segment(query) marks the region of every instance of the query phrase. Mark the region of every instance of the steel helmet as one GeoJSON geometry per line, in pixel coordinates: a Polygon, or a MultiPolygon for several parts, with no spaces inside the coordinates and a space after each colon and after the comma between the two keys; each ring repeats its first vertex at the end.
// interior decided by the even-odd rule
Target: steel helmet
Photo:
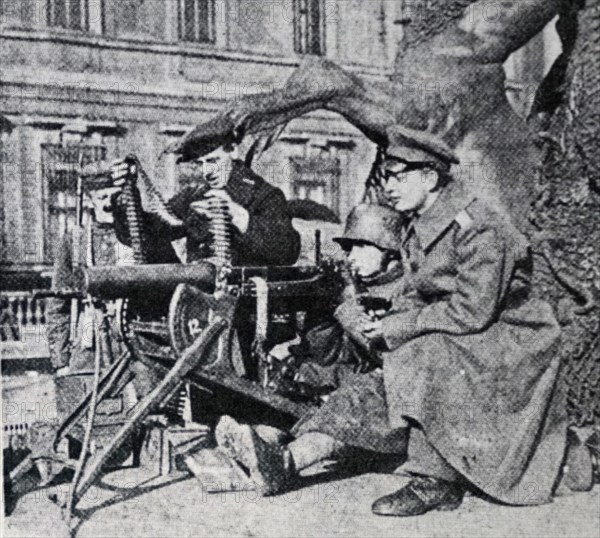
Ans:
{"type": "Polygon", "coordinates": [[[333,238],[344,250],[349,250],[354,243],[369,243],[385,250],[401,251],[401,233],[406,217],[390,207],[374,204],[361,204],[354,207],[347,218],[344,233],[341,237],[333,238]]]}

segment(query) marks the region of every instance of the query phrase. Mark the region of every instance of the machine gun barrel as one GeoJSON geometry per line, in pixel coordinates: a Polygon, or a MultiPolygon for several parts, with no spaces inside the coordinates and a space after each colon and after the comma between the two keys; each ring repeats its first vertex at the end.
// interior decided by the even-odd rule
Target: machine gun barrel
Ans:
{"type": "MultiPolygon", "coordinates": [[[[35,290],[35,296],[39,298],[58,296],[65,298],[90,296],[108,300],[128,297],[132,295],[146,295],[172,293],[179,284],[185,283],[196,287],[206,293],[214,293],[219,268],[213,262],[203,261],[192,264],[159,264],[108,266],[96,266],[80,269],[76,276],[77,283],[72,288],[44,290],[35,290]]],[[[333,273],[325,268],[314,266],[270,267],[238,267],[228,268],[227,284],[238,288],[237,294],[244,296],[255,296],[254,276],[266,279],[270,294],[281,297],[326,296],[335,294],[336,290],[333,273]]]]}

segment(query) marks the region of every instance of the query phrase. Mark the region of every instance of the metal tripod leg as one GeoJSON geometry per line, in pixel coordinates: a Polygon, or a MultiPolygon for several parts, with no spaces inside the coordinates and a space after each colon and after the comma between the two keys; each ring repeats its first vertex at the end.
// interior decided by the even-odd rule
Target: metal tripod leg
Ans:
{"type": "Polygon", "coordinates": [[[84,472],[77,489],[72,494],[71,507],[75,508],[78,502],[93,484],[101,473],[104,465],[130,434],[170,392],[178,386],[189,372],[195,368],[202,359],[204,353],[215,341],[228,326],[228,322],[223,317],[216,317],[212,324],[182,355],[176,362],[162,381],[148,394],[140,401],[134,410],[133,416],[121,427],[109,444],[84,472]]]}
{"type": "MultiPolygon", "coordinates": [[[[126,372],[129,364],[129,358],[128,353],[124,353],[118,361],[113,364],[100,381],[100,389],[98,395],[98,402],[102,401],[110,392],[126,372]]],[[[91,390],[80,402],[79,404],[63,422],[57,432],[55,438],[53,448],[56,450],[61,439],[67,435],[78,422],[88,409],[91,401],[92,394],[91,390]]]]}

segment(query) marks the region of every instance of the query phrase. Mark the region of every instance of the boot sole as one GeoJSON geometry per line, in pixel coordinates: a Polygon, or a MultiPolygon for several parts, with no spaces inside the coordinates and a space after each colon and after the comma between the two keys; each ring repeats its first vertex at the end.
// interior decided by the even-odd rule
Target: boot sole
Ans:
{"type": "Polygon", "coordinates": [[[455,510],[461,506],[463,499],[461,499],[445,502],[433,507],[425,509],[421,511],[409,513],[395,513],[391,511],[389,512],[379,512],[372,509],[372,513],[379,516],[398,517],[412,517],[427,514],[425,513],[439,511],[444,512],[451,511],[455,510]]]}
{"type": "Polygon", "coordinates": [[[279,488],[279,484],[264,469],[260,460],[258,444],[260,443],[258,436],[250,426],[240,424],[232,418],[228,416],[224,416],[219,422],[215,431],[215,436],[219,447],[227,456],[246,469],[250,479],[257,488],[259,493],[263,496],[276,492],[279,488]]]}

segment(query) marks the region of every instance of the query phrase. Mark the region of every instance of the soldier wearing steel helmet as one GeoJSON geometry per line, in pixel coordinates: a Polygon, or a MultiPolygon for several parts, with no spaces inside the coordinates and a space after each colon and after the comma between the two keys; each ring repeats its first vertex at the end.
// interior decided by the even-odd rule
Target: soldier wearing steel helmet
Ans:
{"type": "MultiPolygon", "coordinates": [[[[355,454],[384,453],[394,461],[399,462],[405,447],[405,432],[390,431],[386,411],[379,343],[366,339],[361,331],[364,324],[386,317],[389,313],[405,307],[406,299],[397,300],[403,296],[403,268],[400,249],[405,217],[390,207],[378,205],[361,204],[353,209],[347,219],[344,234],[334,239],[344,251],[355,278],[344,290],[341,303],[335,310],[334,319],[317,326],[307,334],[302,357],[303,361],[296,374],[296,381],[329,391],[321,405],[300,420],[290,432],[296,438],[286,446],[287,462],[293,461],[294,472],[300,471],[319,461],[336,456],[350,450],[355,454]]],[[[228,447],[240,448],[243,453],[250,454],[249,442],[239,440],[237,429],[247,427],[239,425],[230,417],[224,417],[219,424],[216,434],[220,445],[227,453],[228,447]]],[[[276,457],[274,467],[262,468],[269,476],[251,474],[250,478],[256,481],[266,494],[277,491],[289,475],[289,469],[280,473],[283,460],[276,457]]],[[[262,438],[256,440],[268,451],[275,448],[262,438]]],[[[263,430],[245,429],[250,436],[258,435],[263,430]]],[[[364,461],[374,458],[360,458],[364,461]]]]}
{"type": "Polygon", "coordinates": [[[333,318],[326,319],[308,331],[300,346],[291,349],[301,364],[296,378],[303,383],[326,390],[338,387],[345,374],[372,370],[377,364],[377,354],[369,343],[358,330],[358,324],[362,321],[371,320],[384,315],[397,291],[403,271],[400,252],[400,243],[404,217],[393,209],[379,205],[362,204],[355,207],[348,216],[343,235],[334,239],[345,252],[349,271],[346,279],[348,284],[343,291],[341,304],[337,309],[333,318]]]}

